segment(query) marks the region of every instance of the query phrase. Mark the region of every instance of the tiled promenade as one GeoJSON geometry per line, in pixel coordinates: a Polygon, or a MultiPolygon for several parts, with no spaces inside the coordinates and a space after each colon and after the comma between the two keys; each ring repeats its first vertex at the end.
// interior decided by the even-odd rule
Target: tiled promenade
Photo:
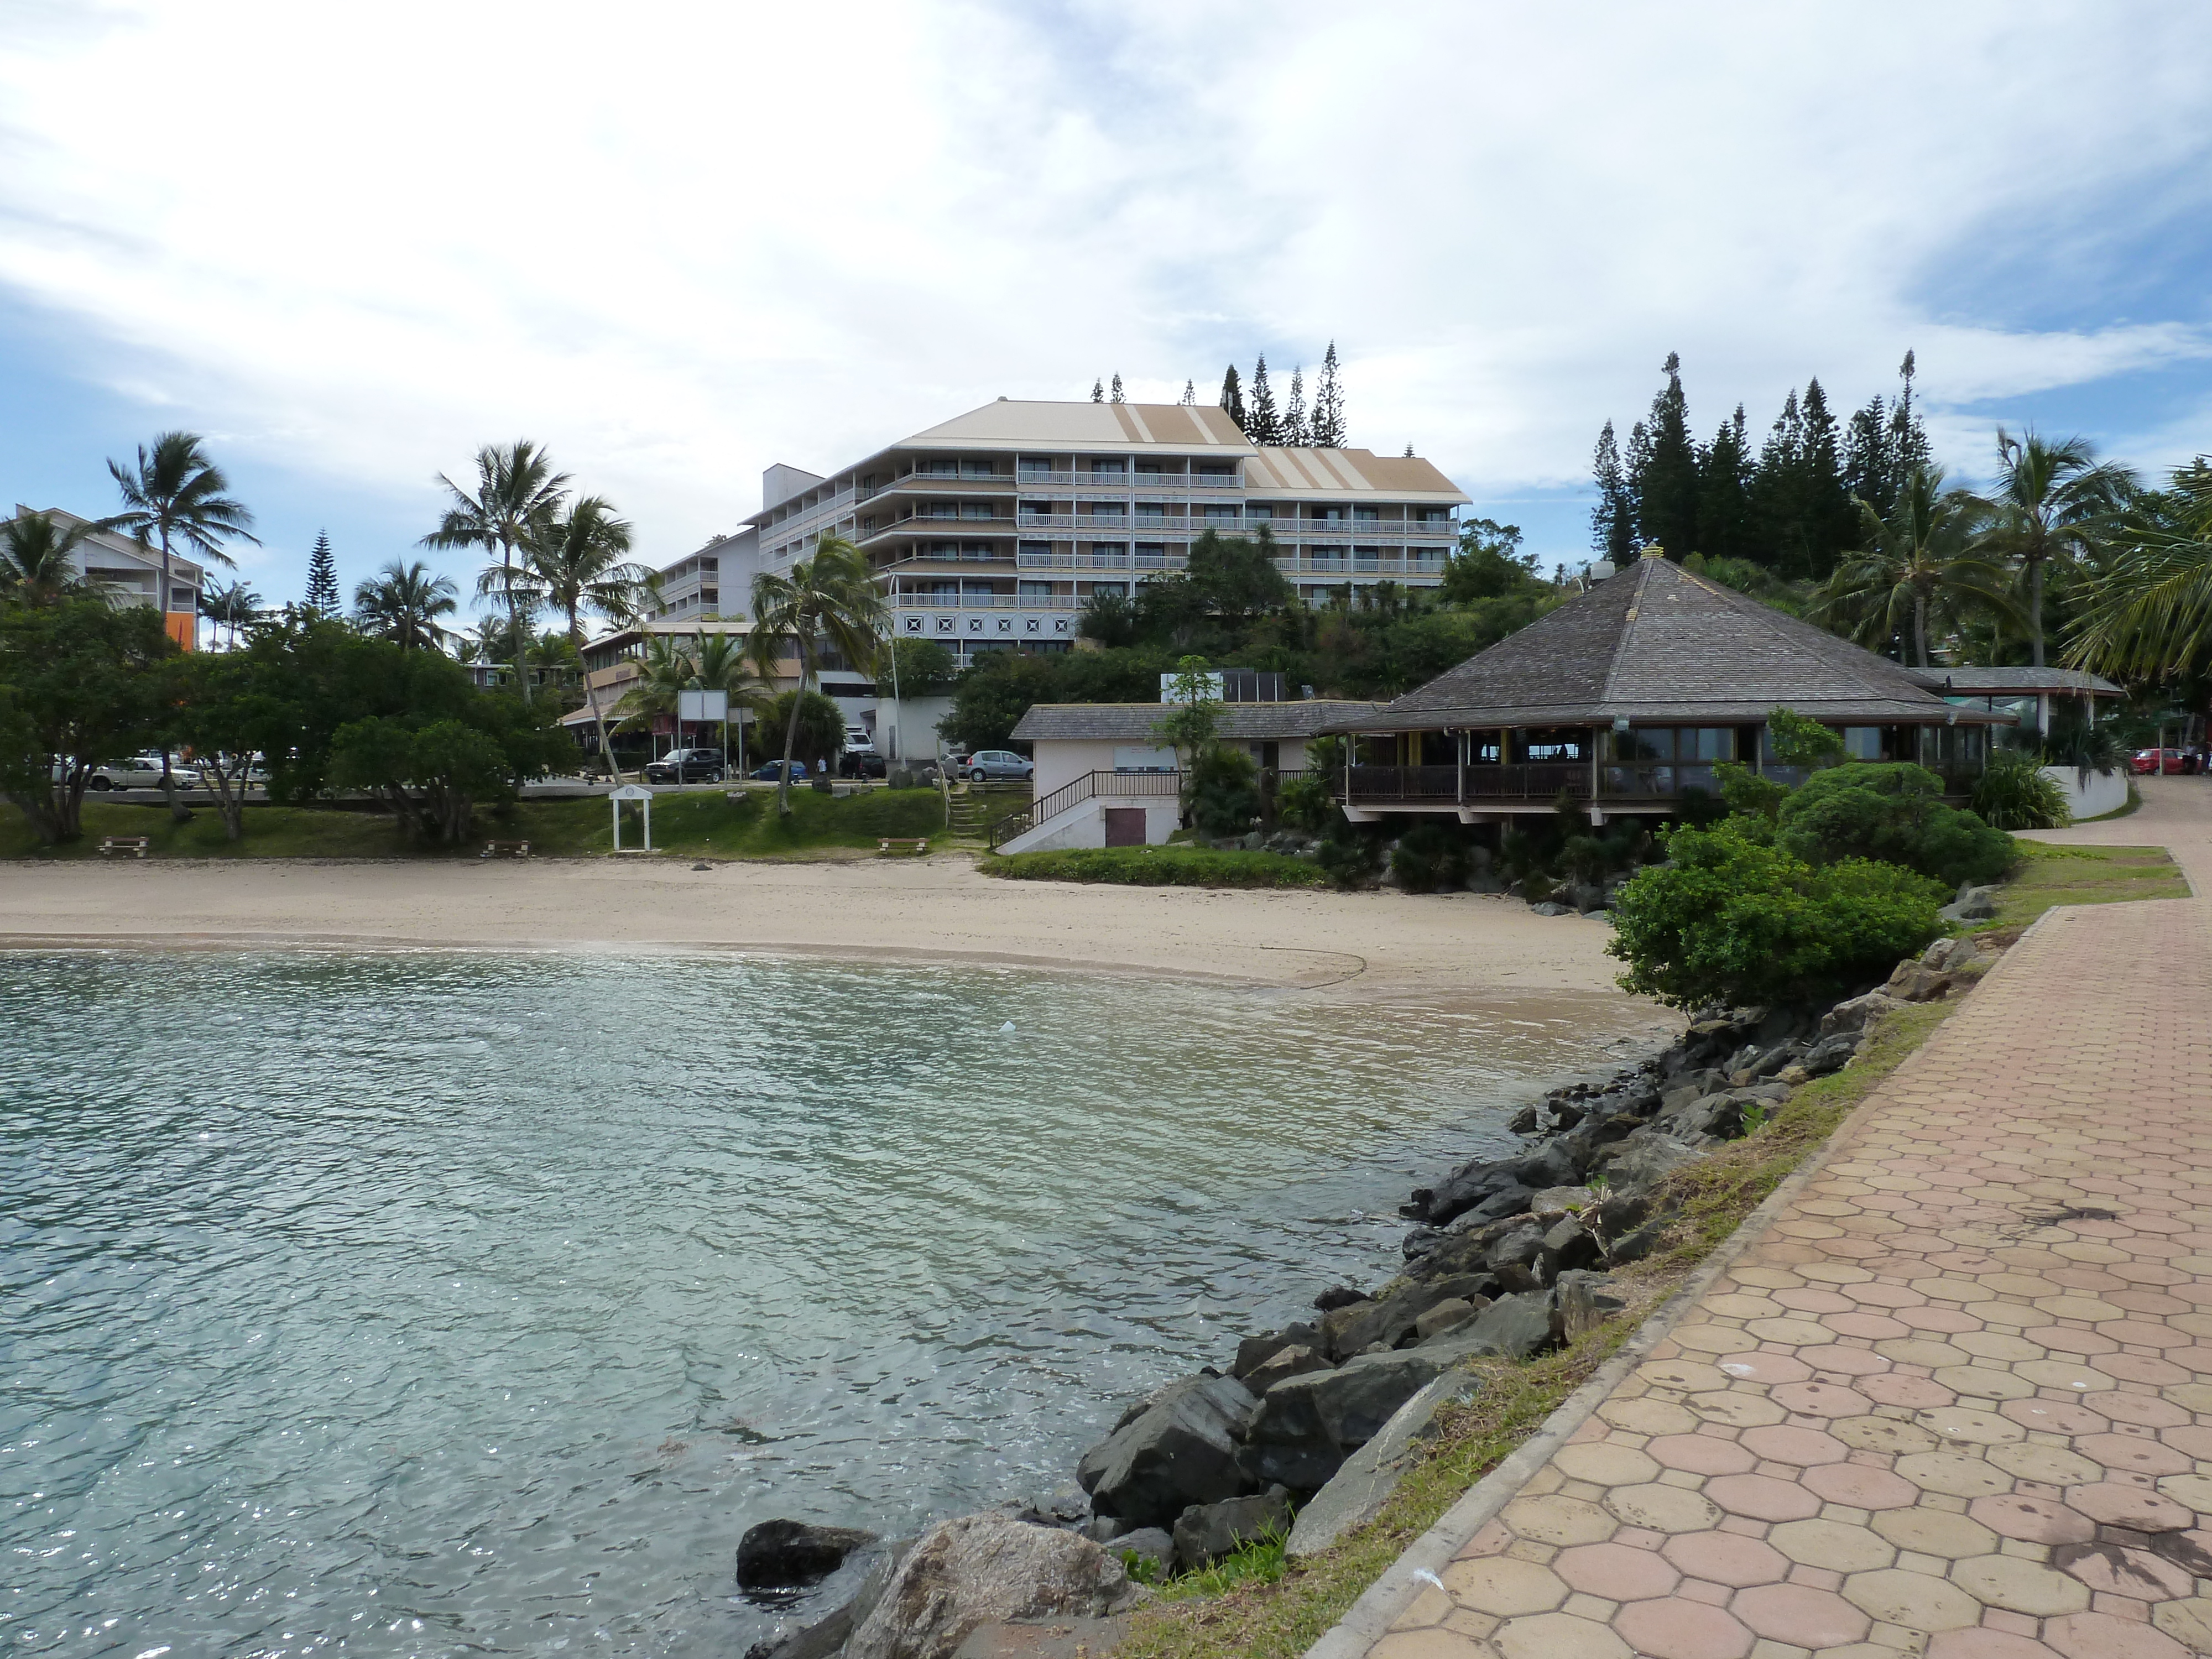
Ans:
{"type": "Polygon", "coordinates": [[[2157,780],[2136,817],[2049,839],[2170,844],[2192,875],[2197,899],[2055,910],[1861,1113],[1820,1172],[1654,1352],[1370,1650],[1371,1659],[1886,1659],[1899,1652],[1949,1659],[2176,1659],[2212,1653],[2212,784],[2157,780]]]}

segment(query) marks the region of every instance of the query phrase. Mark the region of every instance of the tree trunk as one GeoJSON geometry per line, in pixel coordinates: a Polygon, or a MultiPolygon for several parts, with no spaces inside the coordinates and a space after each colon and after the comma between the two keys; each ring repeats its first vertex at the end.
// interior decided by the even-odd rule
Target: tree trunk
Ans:
{"type": "Polygon", "coordinates": [[[511,635],[519,684],[525,706],[528,707],[532,701],[526,662],[526,644],[520,624],[519,610],[513,580],[513,548],[503,544],[502,548],[507,599],[509,606],[511,635]]]}
{"type": "Polygon", "coordinates": [[[1927,634],[1928,600],[1924,592],[1916,592],[1914,598],[1914,617],[1915,644],[1918,665],[1924,670],[1930,665],[1927,634]]]}
{"type": "MultiPolygon", "coordinates": [[[[582,667],[580,679],[592,717],[602,756],[616,786],[620,787],[624,781],[612,753],[610,738],[594,687],[590,680],[588,665],[582,667]]],[[[583,638],[579,617],[572,608],[569,617],[569,633],[572,647],[576,651],[580,665],[583,662],[583,638]]]]}
{"type": "Polygon", "coordinates": [[[2030,562],[2030,619],[2033,659],[2033,665],[2038,668],[2045,666],[2044,618],[2043,614],[2044,561],[2039,556],[2030,562]]]}
{"type": "Polygon", "coordinates": [[[791,765],[795,745],[796,731],[804,696],[810,677],[810,652],[806,633],[802,629],[793,639],[799,669],[792,709],[787,722],[783,762],[778,783],[778,809],[780,817],[787,818],[793,815],[790,802],[791,765]]]}

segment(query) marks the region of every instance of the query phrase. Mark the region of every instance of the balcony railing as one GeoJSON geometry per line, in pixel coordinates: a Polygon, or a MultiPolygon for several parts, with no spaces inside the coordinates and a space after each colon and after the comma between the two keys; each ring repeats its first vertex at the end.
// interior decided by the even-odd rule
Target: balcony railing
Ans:
{"type": "Polygon", "coordinates": [[[936,595],[901,592],[890,596],[889,602],[894,610],[1051,611],[1079,609],[1082,602],[1073,596],[1059,594],[1035,596],[994,594],[936,595]]]}
{"type": "Polygon", "coordinates": [[[1465,767],[1358,765],[1350,769],[1348,789],[1340,773],[1336,786],[1346,805],[1417,802],[1470,805],[1493,800],[1549,800],[1564,791],[1575,799],[1586,799],[1591,795],[1591,768],[1584,762],[1468,765],[1465,767]]]}

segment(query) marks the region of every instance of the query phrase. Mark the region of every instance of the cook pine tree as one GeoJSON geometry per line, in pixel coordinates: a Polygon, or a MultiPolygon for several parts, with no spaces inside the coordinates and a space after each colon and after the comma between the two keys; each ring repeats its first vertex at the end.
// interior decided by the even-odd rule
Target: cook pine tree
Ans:
{"type": "Polygon", "coordinates": [[[320,530],[309,556],[304,605],[325,617],[334,617],[341,611],[342,603],[331,546],[326,532],[320,530]]]}

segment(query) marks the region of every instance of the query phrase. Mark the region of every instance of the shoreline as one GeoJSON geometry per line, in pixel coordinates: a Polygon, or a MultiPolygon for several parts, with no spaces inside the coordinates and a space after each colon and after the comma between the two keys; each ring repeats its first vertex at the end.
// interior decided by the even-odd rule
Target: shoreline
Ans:
{"type": "Polygon", "coordinates": [[[1577,917],[1541,918],[1517,902],[1480,895],[1169,888],[994,882],[963,859],[639,864],[587,860],[434,865],[372,860],[78,862],[0,866],[0,950],[249,951],[274,949],[742,954],[861,962],[964,963],[1182,979],[1340,1002],[1452,1005],[1528,997],[1566,999],[1607,1035],[1659,1033],[1674,1018],[1618,990],[1607,927],[1577,917]]]}

